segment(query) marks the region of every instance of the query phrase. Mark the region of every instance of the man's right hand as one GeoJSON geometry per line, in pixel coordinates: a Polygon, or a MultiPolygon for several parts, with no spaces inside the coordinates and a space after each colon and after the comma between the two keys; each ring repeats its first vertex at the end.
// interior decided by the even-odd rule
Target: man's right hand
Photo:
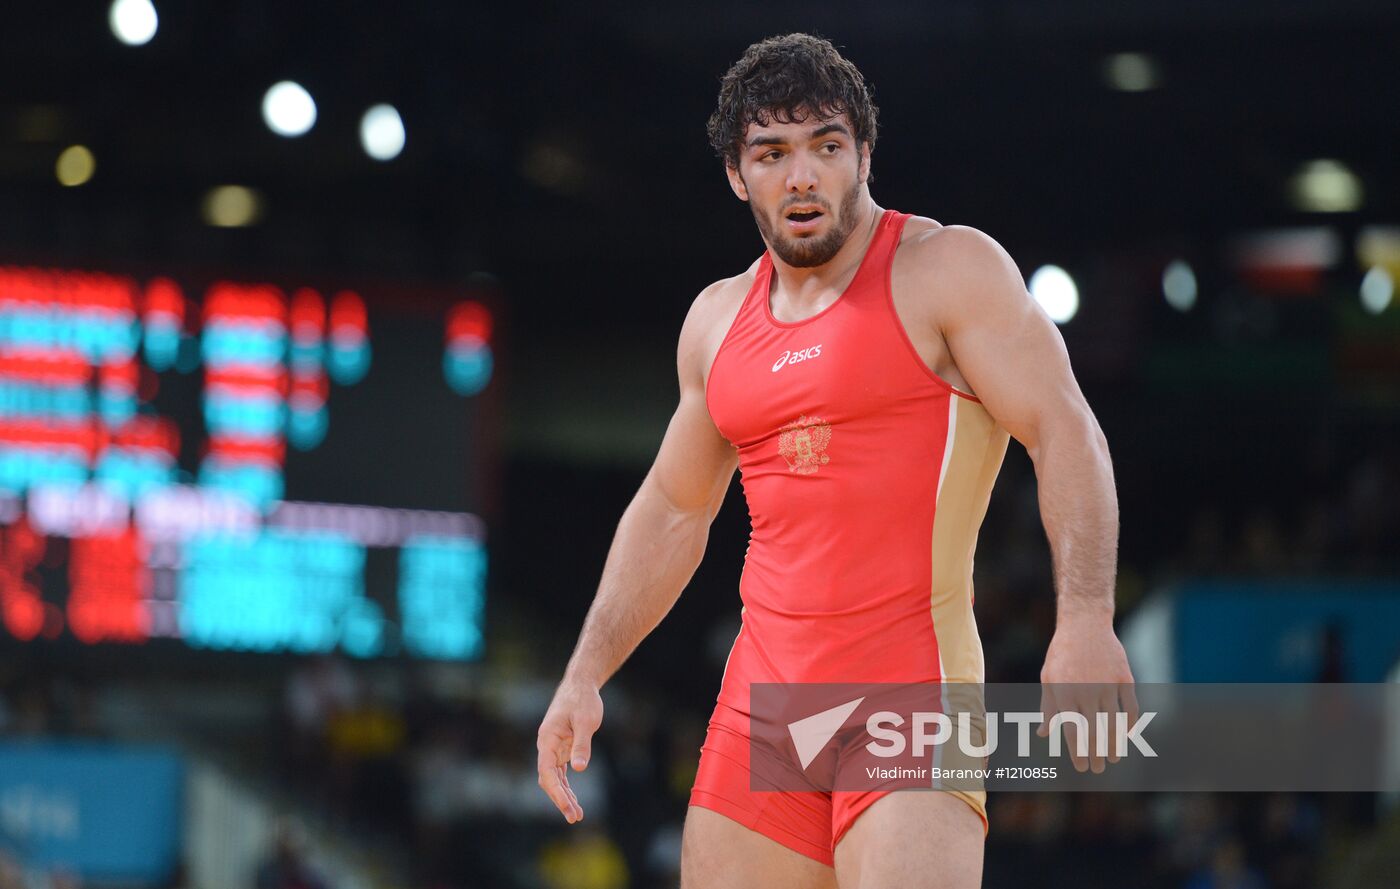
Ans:
{"type": "Polygon", "coordinates": [[[567,767],[571,764],[575,771],[584,771],[590,758],[592,737],[599,727],[603,716],[603,704],[596,686],[566,678],[558,688],[538,731],[537,739],[538,761],[538,782],[570,824],[582,820],[584,813],[568,782],[567,767]]]}

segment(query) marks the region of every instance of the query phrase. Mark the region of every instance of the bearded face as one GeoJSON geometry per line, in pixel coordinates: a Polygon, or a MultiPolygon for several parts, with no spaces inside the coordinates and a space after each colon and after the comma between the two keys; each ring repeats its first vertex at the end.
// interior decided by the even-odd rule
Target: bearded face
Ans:
{"type": "Polygon", "coordinates": [[[762,235],[777,256],[789,266],[802,268],[820,266],[830,261],[850,237],[857,224],[860,181],[853,180],[835,209],[825,200],[811,195],[794,197],[777,209],[761,207],[756,200],[750,199],[750,208],[762,235]]]}
{"type": "Polygon", "coordinates": [[[828,119],[801,116],[783,123],[771,119],[767,125],[749,124],[737,167],[728,168],[732,188],[749,204],[757,226],[775,256],[791,267],[808,268],[826,264],[839,252],[857,226],[867,154],[856,144],[844,114],[828,119]]]}

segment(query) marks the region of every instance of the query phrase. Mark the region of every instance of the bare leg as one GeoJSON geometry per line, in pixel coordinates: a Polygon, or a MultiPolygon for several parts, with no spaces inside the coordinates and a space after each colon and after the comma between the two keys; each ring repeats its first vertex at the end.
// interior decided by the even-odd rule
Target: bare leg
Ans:
{"type": "Polygon", "coordinates": [[[934,791],[902,791],[883,796],[861,814],[839,842],[835,851],[835,870],[840,889],[883,889],[890,886],[905,889],[977,889],[981,886],[984,844],[983,820],[963,801],[950,793],[934,791]]]}
{"type": "Polygon", "coordinates": [[[681,889],[835,889],[837,883],[832,869],[710,809],[692,806],[688,811],[684,829],[681,868],[681,889]]]}

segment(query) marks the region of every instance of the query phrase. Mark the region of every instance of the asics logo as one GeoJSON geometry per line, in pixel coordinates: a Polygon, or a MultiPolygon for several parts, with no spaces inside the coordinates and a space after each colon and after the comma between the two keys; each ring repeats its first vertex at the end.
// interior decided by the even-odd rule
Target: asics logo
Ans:
{"type": "Polygon", "coordinates": [[[821,355],[822,344],[817,344],[799,351],[785,351],[772,366],[772,372],[777,372],[785,366],[816,358],[821,355]]]}

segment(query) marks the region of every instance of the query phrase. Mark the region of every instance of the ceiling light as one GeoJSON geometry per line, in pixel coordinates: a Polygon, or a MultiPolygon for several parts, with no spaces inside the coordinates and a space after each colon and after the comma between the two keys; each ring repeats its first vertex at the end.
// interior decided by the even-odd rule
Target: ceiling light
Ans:
{"type": "Polygon", "coordinates": [[[95,159],[91,151],[84,145],[73,145],[64,150],[59,156],[55,165],[55,175],[62,185],[70,187],[83,185],[91,179],[95,172],[95,159]]]}
{"type": "Polygon", "coordinates": [[[1113,89],[1126,92],[1140,92],[1158,88],[1161,80],[1159,67],[1152,57],[1141,53],[1127,52],[1110,55],[1104,59],[1102,71],[1106,83],[1113,89]]]}
{"type": "Polygon", "coordinates": [[[254,191],[244,186],[232,185],[225,185],[211,189],[205,198],[202,206],[203,216],[207,224],[218,227],[243,227],[255,223],[261,215],[262,209],[260,196],[254,191]]]}
{"type": "Polygon", "coordinates": [[[363,148],[371,158],[381,161],[388,161],[398,156],[404,148],[406,137],[402,120],[398,112],[392,105],[380,104],[368,109],[361,120],[360,135],[363,148]]]}
{"type": "Polygon", "coordinates": [[[317,118],[317,108],[311,95],[300,85],[291,81],[282,81],[272,86],[265,94],[262,107],[265,122],[273,132],[286,137],[295,137],[303,135],[313,127],[317,118]]]}
{"type": "Polygon", "coordinates": [[[146,45],[155,35],[158,28],[158,15],[150,0],[114,0],[109,10],[109,24],[114,35],[123,43],[130,46],[146,45]]]}
{"type": "Polygon", "coordinates": [[[1063,269],[1054,265],[1044,265],[1031,276],[1029,290],[1032,296],[1056,324],[1065,324],[1074,317],[1079,307],[1079,297],[1077,288],[1071,276],[1063,269]]]}
{"type": "Polygon", "coordinates": [[[1363,188],[1360,178],[1342,162],[1331,159],[1318,159],[1304,164],[1290,180],[1290,190],[1293,203],[1296,208],[1308,212],[1349,212],[1357,210],[1363,202],[1363,188]]]}

